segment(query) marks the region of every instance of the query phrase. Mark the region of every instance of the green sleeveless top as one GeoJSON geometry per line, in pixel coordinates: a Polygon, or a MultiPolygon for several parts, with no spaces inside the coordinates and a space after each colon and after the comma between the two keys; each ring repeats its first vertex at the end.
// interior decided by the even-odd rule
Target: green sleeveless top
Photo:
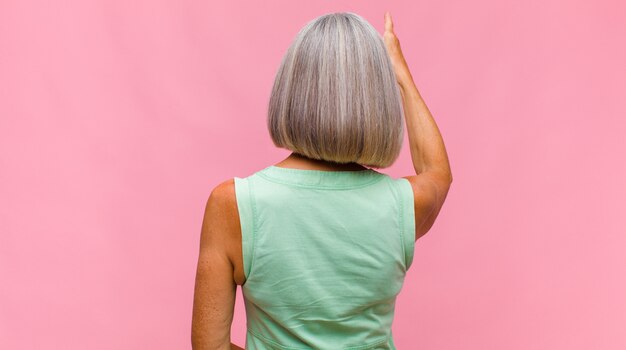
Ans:
{"type": "Polygon", "coordinates": [[[412,262],[415,242],[415,221],[412,186],[405,178],[396,179],[372,169],[353,171],[331,171],[285,168],[272,165],[244,178],[234,177],[242,235],[242,247],[245,282],[242,286],[247,320],[246,349],[333,349],[356,350],[377,349],[395,349],[391,328],[394,315],[396,297],[401,290],[406,273],[412,262]]]}

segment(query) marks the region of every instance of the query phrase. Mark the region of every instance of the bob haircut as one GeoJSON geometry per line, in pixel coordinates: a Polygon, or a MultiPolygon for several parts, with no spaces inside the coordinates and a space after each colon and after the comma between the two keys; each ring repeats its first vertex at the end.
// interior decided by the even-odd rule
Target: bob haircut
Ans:
{"type": "Polygon", "coordinates": [[[288,49],[277,72],[269,101],[267,125],[274,145],[311,158],[339,163],[357,163],[375,168],[384,168],[394,164],[402,148],[404,114],[402,106],[402,97],[388,53],[382,37],[371,24],[357,14],[349,12],[337,12],[323,15],[309,22],[301,29],[288,49]]]}

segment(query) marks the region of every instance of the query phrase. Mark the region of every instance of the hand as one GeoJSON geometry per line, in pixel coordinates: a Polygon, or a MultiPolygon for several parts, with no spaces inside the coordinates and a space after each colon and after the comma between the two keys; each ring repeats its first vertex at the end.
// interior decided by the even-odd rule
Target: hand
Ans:
{"type": "Polygon", "coordinates": [[[387,11],[385,14],[385,30],[383,35],[383,39],[389,55],[398,82],[401,88],[405,89],[411,84],[413,84],[413,79],[407,64],[401,50],[399,40],[393,30],[393,24],[391,14],[387,11]]]}

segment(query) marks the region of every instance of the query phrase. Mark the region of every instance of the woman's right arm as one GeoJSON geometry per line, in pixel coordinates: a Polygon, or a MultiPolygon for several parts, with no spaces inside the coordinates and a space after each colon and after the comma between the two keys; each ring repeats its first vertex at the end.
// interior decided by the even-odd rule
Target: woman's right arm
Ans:
{"type": "Polygon", "coordinates": [[[447,154],[443,140],[435,121],[420,94],[414,82],[402,53],[398,39],[393,30],[393,25],[390,14],[386,12],[384,40],[394,68],[402,96],[412,160],[416,175],[404,177],[411,183],[414,191],[416,220],[416,239],[425,234],[432,226],[445,200],[452,181],[452,175],[447,154]]]}

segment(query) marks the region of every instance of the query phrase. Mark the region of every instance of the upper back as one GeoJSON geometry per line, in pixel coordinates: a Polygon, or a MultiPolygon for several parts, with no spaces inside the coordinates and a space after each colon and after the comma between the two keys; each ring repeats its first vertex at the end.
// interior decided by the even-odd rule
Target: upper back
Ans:
{"type": "Polygon", "coordinates": [[[394,349],[391,331],[396,296],[400,291],[406,274],[412,262],[415,239],[415,225],[412,187],[405,178],[395,179],[371,169],[359,171],[329,171],[296,169],[270,166],[245,178],[234,178],[242,235],[243,268],[246,282],[242,285],[248,323],[246,349],[295,349],[318,348],[349,349],[394,349]]]}

